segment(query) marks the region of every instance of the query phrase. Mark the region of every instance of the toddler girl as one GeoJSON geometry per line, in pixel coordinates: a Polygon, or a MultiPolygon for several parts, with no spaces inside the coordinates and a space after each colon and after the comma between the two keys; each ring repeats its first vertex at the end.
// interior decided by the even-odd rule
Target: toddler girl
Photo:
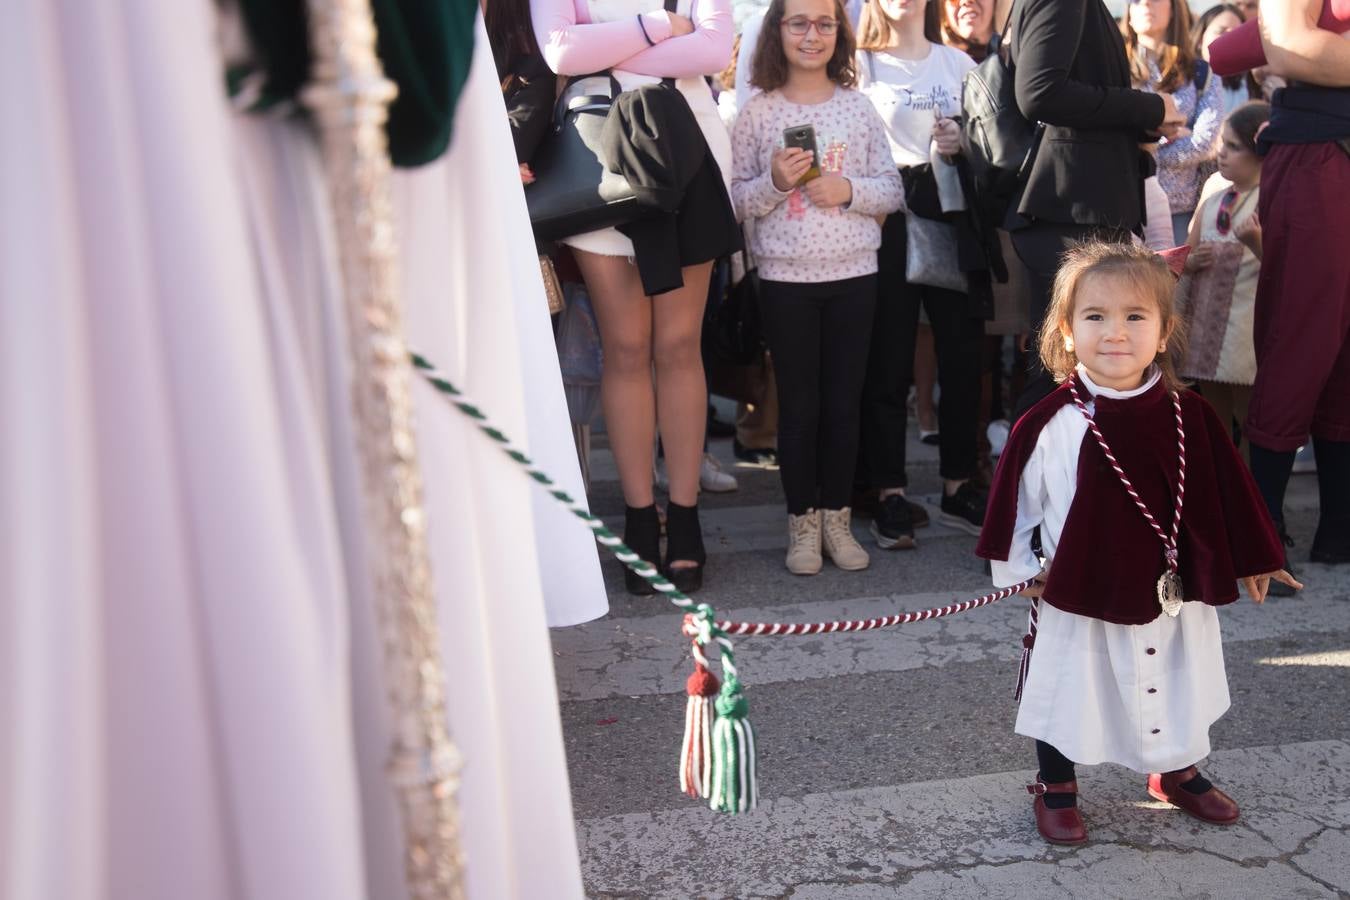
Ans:
{"type": "Polygon", "coordinates": [[[877,289],[877,250],[881,241],[880,219],[903,206],[903,190],[880,117],[866,97],[854,90],[854,41],[841,0],[773,0],[766,13],[756,47],[751,80],[763,92],[747,102],[734,125],[732,198],[739,217],[755,221],[750,242],[760,275],[763,326],[775,367],[779,405],[778,459],[788,505],[790,544],[785,564],[794,575],[820,572],[824,551],[841,570],[865,569],[870,559],[851,533],[849,501],[857,452],[861,396],[877,289]],[[815,150],[785,146],[788,131],[815,150]]]}
{"type": "Polygon", "coordinates": [[[1282,569],[1283,547],[1225,425],[1199,395],[1183,390],[1173,366],[1184,339],[1174,304],[1174,280],[1164,261],[1145,248],[1096,242],[1069,251],[1058,273],[1041,338],[1041,359],[1061,386],[1026,413],[1012,432],[996,473],[978,554],[991,560],[995,584],[1007,586],[1035,576],[1038,582],[1023,593],[1033,598],[1016,731],[1036,739],[1039,779],[1030,787],[1038,831],[1053,844],[1080,844],[1088,837],[1076,804],[1075,764],[1116,763],[1148,775],[1148,793],[1210,823],[1229,824],[1238,819],[1238,806],[1196,770],[1196,764],[1210,752],[1208,730],[1229,705],[1216,607],[1235,601],[1240,579],[1254,601],[1262,603],[1271,579],[1294,583],[1282,569]],[[1032,540],[1039,529],[1039,555],[1032,540]]]}

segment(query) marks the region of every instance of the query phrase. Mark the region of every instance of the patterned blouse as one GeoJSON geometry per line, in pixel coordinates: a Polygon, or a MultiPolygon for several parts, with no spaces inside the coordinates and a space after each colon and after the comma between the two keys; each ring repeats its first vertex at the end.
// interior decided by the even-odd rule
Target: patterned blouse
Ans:
{"type": "MultiPolygon", "coordinates": [[[[1174,141],[1162,140],[1157,151],[1158,179],[1168,197],[1172,214],[1189,213],[1196,209],[1204,179],[1213,170],[1205,170],[1204,164],[1212,161],[1216,154],[1225,113],[1221,78],[1211,72],[1204,93],[1198,94],[1194,81],[1189,79],[1172,93],[1179,111],[1185,118],[1192,134],[1174,141]]],[[[1147,59],[1150,78],[1143,90],[1155,90],[1161,78],[1156,59],[1147,59]]]]}

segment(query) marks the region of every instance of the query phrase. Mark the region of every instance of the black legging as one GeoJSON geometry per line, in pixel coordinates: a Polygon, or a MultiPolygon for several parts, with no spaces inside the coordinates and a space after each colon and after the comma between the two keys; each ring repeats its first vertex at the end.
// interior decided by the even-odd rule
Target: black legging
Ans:
{"type": "Polygon", "coordinates": [[[934,336],[941,396],[938,410],[940,473],[944,479],[963,480],[974,474],[977,451],[977,429],[982,371],[983,320],[973,314],[967,294],[906,282],[905,277],[906,243],[905,215],[893,213],[885,222],[879,255],[878,300],[873,325],[866,380],[863,391],[861,464],[866,468],[866,486],[877,489],[906,486],[906,397],[913,375],[916,335],[920,305],[926,310],[934,336]]]}
{"type": "Polygon", "coordinates": [[[812,508],[840,509],[849,505],[858,442],[860,400],[877,291],[877,276],[872,275],[840,281],[808,284],[761,281],[762,323],[774,364],[779,403],[778,460],[789,513],[797,516],[812,508]]]}

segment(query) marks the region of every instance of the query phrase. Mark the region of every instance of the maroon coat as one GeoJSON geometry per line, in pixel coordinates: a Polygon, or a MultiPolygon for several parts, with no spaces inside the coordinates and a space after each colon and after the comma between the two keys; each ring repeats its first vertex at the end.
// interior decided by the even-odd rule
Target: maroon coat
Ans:
{"type": "MultiPolygon", "coordinates": [[[[1076,493],[1058,541],[1043,600],[1061,610],[1119,624],[1145,624],[1160,615],[1155,584],[1165,568],[1162,542],[1144,518],[1088,430],[1080,447],[1076,493]]],[[[1238,598],[1237,579],[1270,572],[1283,566],[1284,548],[1250,474],[1214,411],[1198,394],[1183,391],[1181,401],[1187,453],[1187,481],[1178,546],[1180,574],[1186,599],[1221,606],[1238,598]]],[[[1096,397],[1094,418],[1112,450],[1151,513],[1170,531],[1178,460],[1174,411],[1168,392],[1162,383],[1131,399],[1096,397]]],[[[1044,426],[1072,399],[1066,383],[1027,412],[1013,429],[996,471],[977,555],[1007,561],[1016,520],[1019,481],[1044,426]]],[[[1080,397],[1091,395],[1079,380],[1080,397]]]]}

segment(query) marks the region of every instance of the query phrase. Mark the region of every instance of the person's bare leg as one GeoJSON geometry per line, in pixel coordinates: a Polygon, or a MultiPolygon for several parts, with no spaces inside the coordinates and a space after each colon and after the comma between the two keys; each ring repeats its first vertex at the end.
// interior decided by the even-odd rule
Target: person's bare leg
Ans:
{"type": "MultiPolygon", "coordinates": [[[[644,295],[636,267],[624,257],[604,256],[574,249],[573,253],[590,295],[600,332],[604,358],[601,383],[602,404],[609,441],[619,475],[626,504],[637,509],[653,504],[653,471],[652,458],[655,436],[656,409],[652,370],[653,303],[644,295]]],[[[699,405],[699,416],[705,416],[704,405],[699,405]]],[[[670,448],[667,440],[666,451],[669,460],[670,448]]],[[[697,486],[697,462],[694,477],[697,486]]]]}
{"type": "Polygon", "coordinates": [[[653,357],[655,361],[657,412],[669,481],[670,502],[684,506],[697,505],[706,422],[707,390],[701,354],[701,328],[712,263],[683,268],[684,287],[653,297],[653,357]]]}

